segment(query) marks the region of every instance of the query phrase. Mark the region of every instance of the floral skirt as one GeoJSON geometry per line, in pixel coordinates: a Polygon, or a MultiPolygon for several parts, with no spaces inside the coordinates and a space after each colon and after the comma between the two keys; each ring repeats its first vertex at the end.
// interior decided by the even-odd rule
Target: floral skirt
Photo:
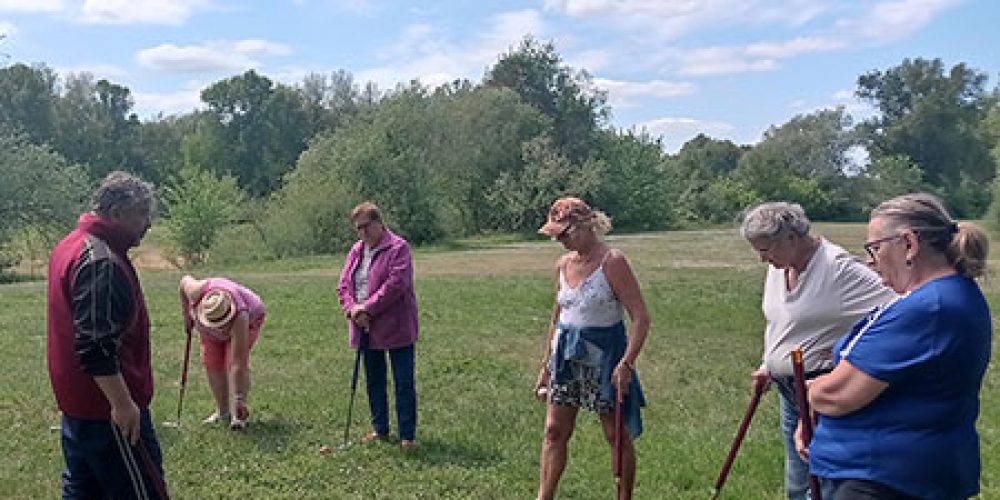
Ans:
{"type": "Polygon", "coordinates": [[[613,409],[612,401],[600,399],[601,386],[600,377],[600,366],[567,361],[570,365],[572,376],[562,384],[550,380],[548,387],[549,402],[555,404],[578,407],[588,411],[600,413],[610,413],[613,409]]]}

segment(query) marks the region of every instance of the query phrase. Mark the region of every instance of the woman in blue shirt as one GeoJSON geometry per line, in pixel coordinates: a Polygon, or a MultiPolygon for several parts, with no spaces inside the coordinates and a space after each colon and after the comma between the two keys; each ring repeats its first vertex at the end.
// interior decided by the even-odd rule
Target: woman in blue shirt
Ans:
{"type": "Polygon", "coordinates": [[[814,438],[806,451],[799,439],[800,452],[808,456],[812,474],[835,481],[836,499],[965,499],[978,493],[980,470],[979,441],[975,426],[979,411],[979,389],[990,355],[992,329],[989,308],[974,278],[984,274],[989,241],[983,230],[969,223],[956,223],[936,198],[926,194],[909,194],[886,201],[872,211],[865,246],[871,264],[886,284],[902,296],[874,311],[834,346],[834,371],[816,379],[809,385],[809,402],[820,417],[814,438]]]}

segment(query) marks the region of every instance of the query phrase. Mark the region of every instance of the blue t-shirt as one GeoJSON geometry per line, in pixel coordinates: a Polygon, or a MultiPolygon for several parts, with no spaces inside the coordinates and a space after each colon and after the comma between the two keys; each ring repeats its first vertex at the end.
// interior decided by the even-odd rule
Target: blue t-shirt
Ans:
{"type": "Polygon", "coordinates": [[[824,478],[871,480],[923,499],[953,499],[970,497],[979,491],[980,464],[979,441],[975,426],[979,411],[979,389],[990,355],[992,328],[988,306],[975,280],[952,274],[930,282],[875,311],[834,346],[834,364],[844,359],[863,372],[888,384],[887,388],[865,407],[840,417],[821,416],[810,447],[810,467],[813,474],[824,478]]]}

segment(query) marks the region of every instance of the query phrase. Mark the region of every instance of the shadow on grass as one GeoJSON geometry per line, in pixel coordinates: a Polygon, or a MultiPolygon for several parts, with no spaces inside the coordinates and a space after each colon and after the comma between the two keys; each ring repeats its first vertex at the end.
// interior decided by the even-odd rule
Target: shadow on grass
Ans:
{"type": "Polygon", "coordinates": [[[217,434],[239,442],[250,443],[263,453],[280,453],[287,451],[289,444],[301,431],[295,423],[281,420],[250,420],[246,429],[239,431],[230,430],[227,423],[205,424],[198,422],[191,423],[185,422],[179,427],[166,423],[156,429],[157,437],[162,446],[180,445],[181,442],[192,440],[216,439],[207,437],[206,433],[217,434]]]}
{"type": "Polygon", "coordinates": [[[408,459],[423,462],[429,465],[449,465],[473,468],[493,465],[502,461],[502,455],[499,449],[485,449],[481,447],[473,447],[458,443],[445,441],[431,438],[419,440],[419,447],[415,450],[404,453],[408,459]]]}

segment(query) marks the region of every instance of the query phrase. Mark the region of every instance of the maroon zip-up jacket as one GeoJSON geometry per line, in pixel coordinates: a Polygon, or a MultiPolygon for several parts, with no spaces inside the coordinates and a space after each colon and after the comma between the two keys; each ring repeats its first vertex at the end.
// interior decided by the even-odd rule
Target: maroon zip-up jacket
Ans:
{"type": "Polygon", "coordinates": [[[93,376],[122,374],[133,401],[141,409],[149,408],[153,385],[149,337],[149,320],[144,297],[135,270],[127,256],[127,250],[134,244],[128,234],[112,222],[89,213],[80,216],[77,227],[55,246],[50,257],[48,281],[47,332],[47,355],[49,376],[59,408],[66,416],[85,419],[110,419],[110,405],[94,380],[93,376]]]}

